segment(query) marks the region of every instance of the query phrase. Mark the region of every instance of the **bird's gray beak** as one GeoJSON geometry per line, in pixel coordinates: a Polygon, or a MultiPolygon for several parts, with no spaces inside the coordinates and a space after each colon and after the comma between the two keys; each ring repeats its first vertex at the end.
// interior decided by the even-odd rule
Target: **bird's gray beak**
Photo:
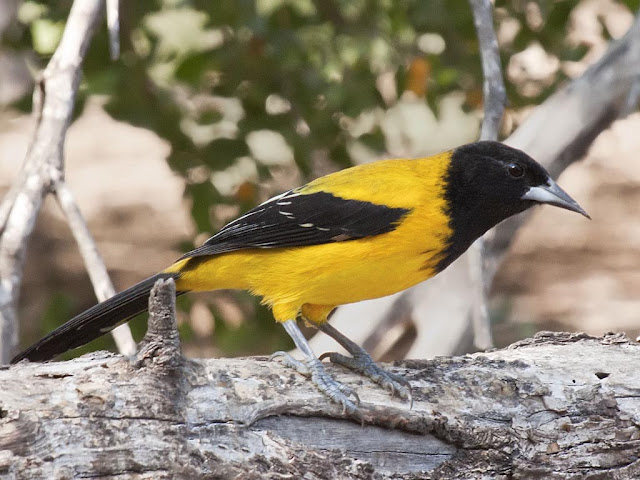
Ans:
{"type": "Polygon", "coordinates": [[[552,205],[578,213],[590,219],[591,218],[581,206],[574,200],[552,180],[549,179],[548,184],[539,186],[531,187],[529,189],[520,199],[534,201],[539,203],[552,205]]]}

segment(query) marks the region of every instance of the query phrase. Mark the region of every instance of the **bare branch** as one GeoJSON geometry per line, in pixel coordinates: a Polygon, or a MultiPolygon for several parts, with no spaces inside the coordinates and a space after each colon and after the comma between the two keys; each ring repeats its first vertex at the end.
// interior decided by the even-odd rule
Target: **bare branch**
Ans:
{"type": "MultiPolygon", "coordinates": [[[[88,231],[68,191],[61,182],[64,177],[64,140],[72,115],[76,95],[81,77],[81,67],[91,39],[102,14],[104,4],[103,0],[80,0],[73,3],[61,41],[34,90],[34,114],[38,124],[18,178],[0,207],[0,363],[7,363],[18,342],[18,333],[16,309],[22,277],[26,249],[45,195],[58,186],[62,193],[61,204],[73,223],[72,228],[75,236],[83,241],[81,248],[84,257],[94,264],[100,259],[90,252],[96,249],[92,242],[86,242],[88,231]]],[[[108,288],[92,267],[90,275],[99,279],[98,296],[104,297],[108,288]]],[[[131,349],[134,341],[124,339],[125,348],[131,349]]]]}
{"type": "Polygon", "coordinates": [[[472,10],[479,43],[483,74],[484,115],[481,132],[480,140],[497,140],[499,128],[502,120],[506,98],[506,91],[503,79],[498,43],[493,24],[493,8],[490,0],[469,0],[472,10]]]}
{"type": "MultiPolygon", "coordinates": [[[[499,128],[502,120],[506,98],[506,90],[504,85],[498,44],[493,23],[493,8],[490,0],[470,0],[480,48],[483,73],[484,115],[481,132],[480,140],[497,140],[499,128]]],[[[474,334],[474,345],[479,349],[483,350],[493,347],[493,342],[488,307],[488,294],[490,283],[483,273],[484,238],[479,238],[468,251],[472,293],[471,321],[474,334]]]]}
{"type": "MultiPolygon", "coordinates": [[[[94,240],[76,202],[72,193],[64,181],[57,181],[53,187],[59,204],[64,214],[78,246],[97,298],[100,302],[105,301],[116,293],[115,289],[108,274],[105,264],[98,250],[94,240]]],[[[127,325],[122,325],[111,331],[119,352],[129,356],[136,352],[136,344],[127,325]]]]}
{"type": "Polygon", "coordinates": [[[43,75],[46,92],[34,138],[29,148],[18,183],[20,187],[12,192],[8,199],[13,204],[0,208],[6,216],[0,240],[0,275],[2,292],[0,296],[0,331],[0,362],[6,362],[17,343],[17,330],[15,309],[20,285],[26,248],[44,197],[51,185],[52,180],[63,177],[63,147],[66,131],[70,121],[77,89],[80,79],[80,66],[100,14],[101,1],[74,2],[62,39],[43,75]]]}
{"type": "Polygon", "coordinates": [[[119,0],[106,0],[106,13],[109,38],[109,44],[111,59],[115,61],[119,58],[120,52],[120,43],[119,36],[120,32],[119,25],[119,0]]]}

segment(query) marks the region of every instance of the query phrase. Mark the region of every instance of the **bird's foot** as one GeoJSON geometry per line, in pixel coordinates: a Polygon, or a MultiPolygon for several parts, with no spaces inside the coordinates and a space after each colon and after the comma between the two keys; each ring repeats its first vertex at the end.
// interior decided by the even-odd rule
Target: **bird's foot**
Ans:
{"type": "Polygon", "coordinates": [[[302,361],[296,359],[286,352],[280,351],[271,355],[270,359],[282,357],[284,365],[294,369],[301,374],[310,378],[314,385],[334,402],[342,405],[343,409],[343,413],[348,413],[357,417],[362,420],[362,415],[358,407],[360,400],[356,392],[351,388],[337,381],[328,373],[320,360],[316,358],[310,358],[302,361]]]}
{"type": "Polygon", "coordinates": [[[358,347],[351,352],[353,356],[349,357],[336,352],[328,352],[321,355],[319,359],[329,358],[330,362],[338,364],[367,376],[373,381],[389,391],[393,396],[397,395],[403,399],[409,400],[411,409],[413,404],[412,393],[410,383],[402,376],[386,371],[378,365],[364,349],[358,347]]]}

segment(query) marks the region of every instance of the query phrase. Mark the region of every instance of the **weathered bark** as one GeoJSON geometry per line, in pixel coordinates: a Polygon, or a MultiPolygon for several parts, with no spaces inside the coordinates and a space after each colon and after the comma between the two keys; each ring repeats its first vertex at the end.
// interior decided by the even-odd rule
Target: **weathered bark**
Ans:
{"type": "Polygon", "coordinates": [[[392,369],[410,379],[414,393],[413,409],[360,377],[329,367],[345,383],[358,386],[367,426],[343,418],[339,406],[331,404],[301,376],[265,358],[202,360],[186,360],[171,368],[150,363],[138,369],[121,356],[100,352],[68,362],[17,365],[0,371],[0,478],[259,478],[357,478],[580,478],[639,479],[640,475],[640,377],[632,366],[640,363],[640,346],[620,336],[593,337],[550,333],[497,352],[427,361],[405,361],[392,369]]]}
{"type": "Polygon", "coordinates": [[[339,406],[332,404],[299,374],[265,358],[197,360],[180,357],[170,299],[172,290],[159,291],[160,306],[153,306],[149,332],[135,362],[102,351],[70,361],[44,364],[23,363],[0,370],[0,478],[278,478],[395,478],[471,479],[482,478],[634,479],[640,477],[640,378],[634,366],[640,364],[640,346],[619,334],[596,338],[581,334],[544,333],[500,351],[427,361],[405,361],[392,368],[412,382],[414,401],[413,409],[366,380],[337,367],[328,367],[342,381],[358,388],[366,426],[344,417],[339,406]]]}

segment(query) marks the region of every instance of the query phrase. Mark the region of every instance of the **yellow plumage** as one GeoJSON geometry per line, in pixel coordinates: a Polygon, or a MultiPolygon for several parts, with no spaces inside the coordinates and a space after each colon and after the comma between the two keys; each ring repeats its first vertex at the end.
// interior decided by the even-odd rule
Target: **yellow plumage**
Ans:
{"type": "Polygon", "coordinates": [[[337,172],[315,180],[295,192],[301,195],[325,192],[344,198],[411,210],[394,231],[356,240],[282,249],[246,249],[212,256],[198,264],[195,269],[183,269],[188,259],[181,260],[164,271],[181,273],[175,284],[179,290],[245,289],[262,297],[264,302],[272,307],[276,320],[283,321],[296,318],[303,305],[321,305],[325,308],[306,307],[304,314],[309,321],[322,322],[334,306],[388,295],[416,284],[434,275],[434,269],[452,233],[446,213],[447,206],[444,196],[444,182],[451,155],[447,152],[433,157],[411,160],[401,159],[380,161],[337,172]]]}

